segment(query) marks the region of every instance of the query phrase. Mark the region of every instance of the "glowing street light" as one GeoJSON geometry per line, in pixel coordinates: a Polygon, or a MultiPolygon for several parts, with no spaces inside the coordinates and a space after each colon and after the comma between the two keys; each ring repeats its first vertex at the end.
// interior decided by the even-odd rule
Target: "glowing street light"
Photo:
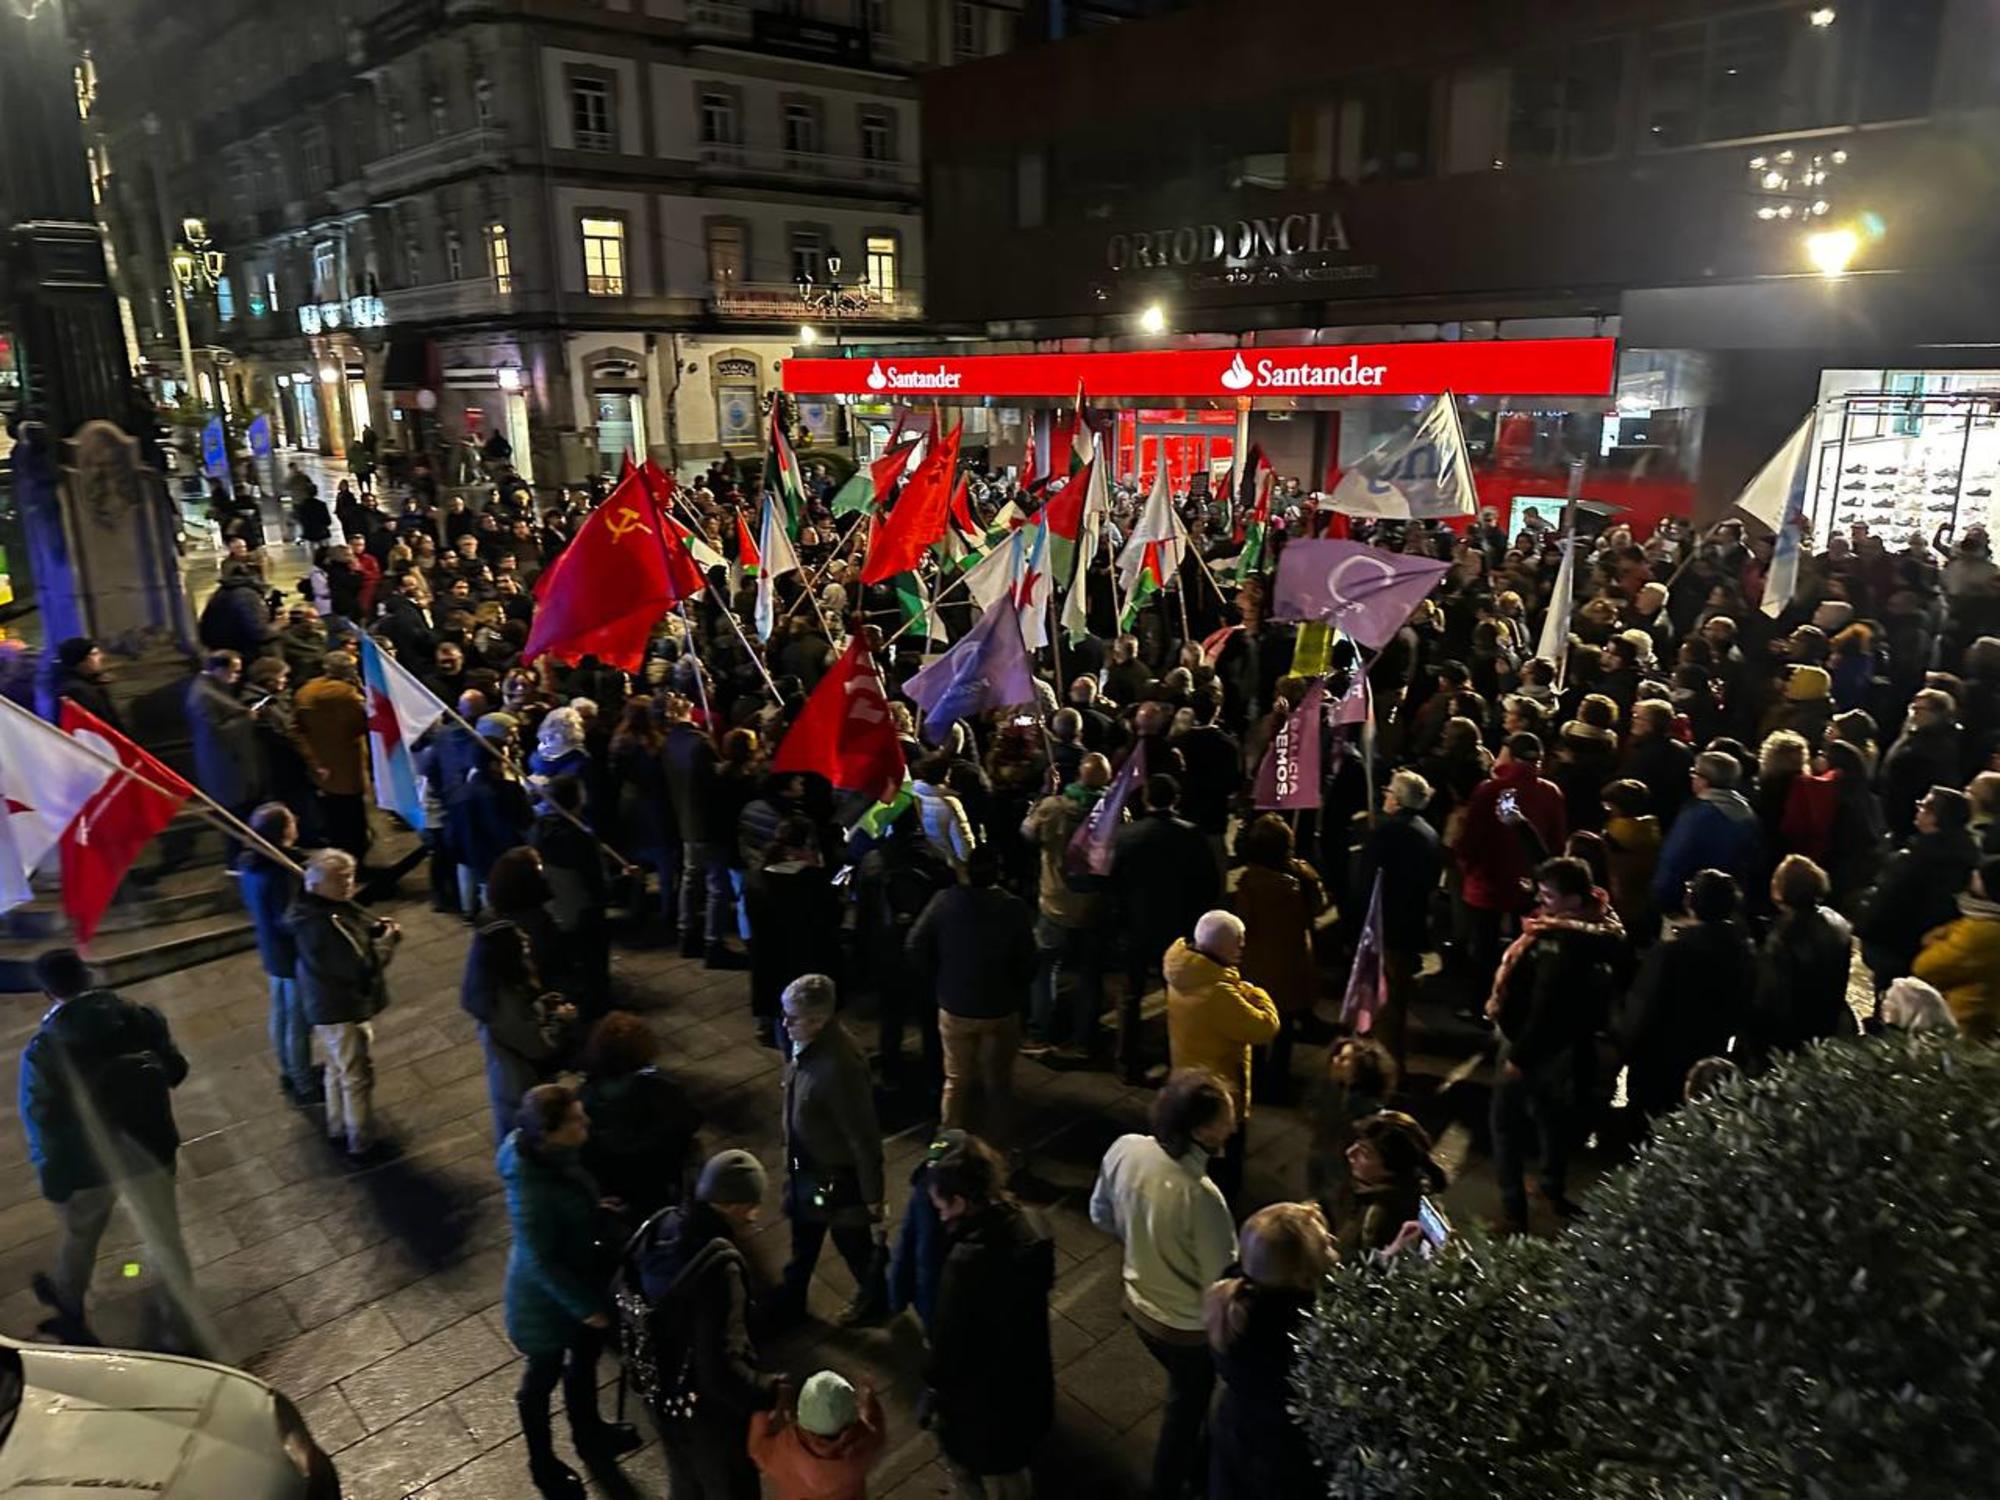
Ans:
{"type": "Polygon", "coordinates": [[[1156,302],[1147,306],[1140,315],[1140,326],[1143,332],[1149,335],[1158,335],[1164,333],[1167,327],[1166,313],[1162,305],[1156,302]]]}
{"type": "Polygon", "coordinates": [[[1834,24],[1838,14],[1833,6],[1822,6],[1816,8],[1809,13],[1807,18],[1810,25],[1815,28],[1824,29],[1834,24]]]}
{"type": "Polygon", "coordinates": [[[504,391],[513,392],[521,390],[522,381],[521,371],[515,367],[501,367],[497,373],[498,386],[504,391]]]}
{"type": "Polygon", "coordinates": [[[799,344],[806,346],[810,346],[816,343],[819,336],[816,329],[810,325],[802,325],[799,331],[799,344]]]}
{"type": "Polygon", "coordinates": [[[1808,260],[1821,275],[1828,278],[1836,278],[1844,274],[1860,247],[1860,237],[1852,228],[1838,228],[1812,233],[1805,237],[1805,248],[1808,260]]]}

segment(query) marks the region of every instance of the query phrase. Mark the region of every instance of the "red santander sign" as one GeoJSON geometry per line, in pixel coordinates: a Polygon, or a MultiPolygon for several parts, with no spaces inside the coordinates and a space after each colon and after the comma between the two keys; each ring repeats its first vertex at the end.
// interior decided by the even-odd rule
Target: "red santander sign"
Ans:
{"type": "Polygon", "coordinates": [[[1448,389],[1463,395],[1609,397],[1615,388],[1615,339],[1558,339],[1456,343],[1412,343],[1244,349],[946,356],[890,352],[854,358],[791,358],[782,363],[784,391],[798,395],[843,395],[861,398],[1074,398],[1080,383],[1087,398],[1109,399],[1431,395],[1448,389]]]}

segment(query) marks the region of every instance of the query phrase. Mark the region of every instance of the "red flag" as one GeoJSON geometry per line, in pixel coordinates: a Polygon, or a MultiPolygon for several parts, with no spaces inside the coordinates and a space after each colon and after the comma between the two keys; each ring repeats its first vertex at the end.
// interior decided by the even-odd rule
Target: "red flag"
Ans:
{"type": "Polygon", "coordinates": [[[738,511],[735,515],[737,533],[738,565],[747,572],[761,569],[761,556],[742,512],[738,511]]]}
{"type": "Polygon", "coordinates": [[[972,512],[967,477],[961,473],[953,490],[949,513],[951,522],[968,542],[976,542],[984,536],[985,529],[972,512]]]}
{"type": "Polygon", "coordinates": [[[1070,478],[1046,503],[1045,509],[1052,538],[1060,537],[1072,543],[1078,540],[1082,528],[1083,512],[1094,468],[1094,458],[1070,478]]]}
{"type": "Polygon", "coordinates": [[[820,774],[837,787],[865,792],[887,801],[901,785],[906,766],[881,684],[863,635],[857,633],[842,659],[818,684],[783,739],[770,768],[775,772],[808,772],[820,774]]]}
{"type": "Polygon", "coordinates": [[[667,609],[700,586],[699,570],[683,548],[677,549],[684,565],[677,574],[669,568],[675,551],[663,533],[662,518],[635,469],[586,519],[571,542],[536,580],[533,588],[538,604],[522,659],[529,662],[546,653],[571,663],[588,654],[624,671],[639,671],[654,627],[667,609]],[[694,590],[683,588],[688,571],[694,573],[694,590]]]}
{"type": "Polygon", "coordinates": [[[881,456],[870,463],[870,475],[877,507],[885,506],[896,482],[903,477],[911,456],[922,439],[914,438],[898,445],[894,444],[881,456]]]}
{"type": "Polygon", "coordinates": [[[65,831],[60,844],[62,899],[77,940],[87,944],[126,874],[142,848],[172,820],[195,788],[123,735],[65,697],[61,704],[60,728],[87,747],[124,768],[108,777],[87,801],[65,831]]]}
{"type": "Polygon", "coordinates": [[[861,583],[868,585],[916,568],[926,548],[945,535],[952,485],[956,476],[960,440],[963,428],[961,423],[942,442],[936,442],[884,522],[878,524],[865,561],[861,583]]]}

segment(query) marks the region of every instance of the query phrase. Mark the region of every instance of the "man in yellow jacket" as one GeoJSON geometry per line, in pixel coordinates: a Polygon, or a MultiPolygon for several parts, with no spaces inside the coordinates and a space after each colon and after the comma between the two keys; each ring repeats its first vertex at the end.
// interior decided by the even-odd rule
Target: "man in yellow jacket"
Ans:
{"type": "Polygon", "coordinates": [[[1270,994],[1243,979],[1238,967],[1244,947],[1245,924],[1232,912],[1212,909],[1197,921],[1193,943],[1177,938],[1164,957],[1163,970],[1167,985],[1168,1027],[1172,1068],[1206,1068],[1225,1081],[1236,1107],[1237,1129],[1210,1167],[1211,1176],[1232,1202],[1240,1192],[1250,1109],[1252,1048],[1272,1041],[1278,1033],[1281,1017],[1270,994]]]}
{"type": "Polygon", "coordinates": [[[2000,856],[1989,856],[1972,877],[1969,889],[1958,898],[1961,917],[1926,934],[1911,973],[1940,990],[1963,1035],[1985,1042],[2000,1037],[2000,856]]]}

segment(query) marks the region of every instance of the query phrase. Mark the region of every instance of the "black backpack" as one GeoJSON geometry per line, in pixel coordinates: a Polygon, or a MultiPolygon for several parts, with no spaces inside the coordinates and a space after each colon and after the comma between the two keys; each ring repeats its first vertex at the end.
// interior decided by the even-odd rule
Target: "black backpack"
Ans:
{"type": "Polygon", "coordinates": [[[699,1250],[656,1300],[645,1291],[644,1272],[648,1257],[656,1251],[663,1220],[679,1210],[670,1206],[649,1217],[627,1241],[613,1276],[611,1290],[622,1356],[621,1396],[626,1383],[657,1413],[662,1425],[690,1423],[697,1415],[700,1399],[695,1373],[695,1302],[708,1270],[736,1251],[727,1240],[718,1238],[699,1250]]]}

